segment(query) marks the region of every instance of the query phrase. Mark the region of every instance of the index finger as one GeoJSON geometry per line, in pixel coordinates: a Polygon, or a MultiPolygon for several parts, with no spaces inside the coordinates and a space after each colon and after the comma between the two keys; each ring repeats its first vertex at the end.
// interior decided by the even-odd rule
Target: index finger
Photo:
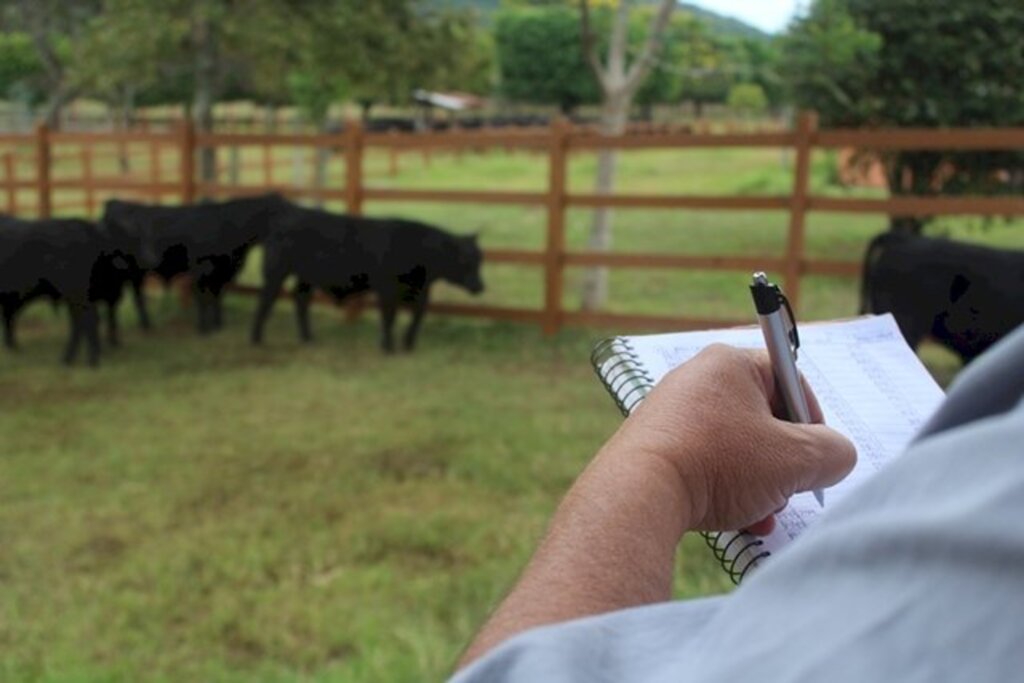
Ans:
{"type": "MultiPolygon", "coordinates": [[[[789,419],[784,397],[779,389],[768,352],[760,350],[748,350],[748,355],[758,370],[765,387],[772,414],[779,419],[789,419]]],[[[806,399],[812,423],[824,423],[824,416],[819,402],[814,392],[803,373],[798,371],[806,399]]]]}

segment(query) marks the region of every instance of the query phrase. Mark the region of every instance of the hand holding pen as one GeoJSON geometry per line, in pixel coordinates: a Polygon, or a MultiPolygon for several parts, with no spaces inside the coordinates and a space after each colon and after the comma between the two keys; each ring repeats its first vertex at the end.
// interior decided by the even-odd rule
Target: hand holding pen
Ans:
{"type": "MultiPolygon", "coordinates": [[[[799,338],[795,319],[788,301],[778,286],[770,283],[763,272],[758,272],[753,275],[751,290],[760,324],[769,354],[776,383],[783,397],[790,421],[805,424],[811,423],[811,415],[796,362],[799,338]]],[[[824,490],[817,489],[812,492],[819,504],[824,507],[824,490]]]]}

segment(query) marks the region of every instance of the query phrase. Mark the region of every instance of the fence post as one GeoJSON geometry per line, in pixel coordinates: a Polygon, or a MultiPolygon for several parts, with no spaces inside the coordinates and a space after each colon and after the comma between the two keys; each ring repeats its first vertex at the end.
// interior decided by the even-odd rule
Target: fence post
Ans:
{"type": "Polygon", "coordinates": [[[91,217],[95,215],[95,193],[93,181],[93,157],[91,144],[83,144],[80,148],[83,181],[85,193],[86,214],[91,217]]]}
{"type": "Polygon", "coordinates": [[[790,218],[785,259],[786,264],[784,279],[786,294],[794,310],[798,309],[800,298],[800,289],[805,243],[805,221],[808,194],[810,157],[817,126],[817,118],[815,112],[803,111],[798,115],[796,131],[796,147],[793,190],[791,195],[790,218]]]}
{"type": "Polygon", "coordinates": [[[182,204],[189,204],[194,202],[195,194],[195,159],[194,155],[195,139],[195,131],[193,122],[187,118],[183,121],[180,131],[179,149],[180,159],[180,191],[182,204]]]}
{"type": "MultiPolygon", "coordinates": [[[[195,199],[195,132],[194,125],[191,119],[186,117],[180,130],[179,150],[180,156],[180,183],[181,205],[192,204],[195,199]]],[[[191,280],[188,276],[181,278],[178,294],[182,307],[187,308],[191,306],[192,294],[191,280]]]]}
{"type": "Polygon", "coordinates": [[[565,246],[566,179],[569,136],[569,124],[563,119],[555,119],[550,127],[549,158],[549,178],[547,198],[547,237],[545,255],[545,305],[543,321],[543,330],[546,335],[552,335],[558,332],[561,326],[563,286],[564,275],[563,270],[565,246]]]}
{"type": "Polygon", "coordinates": [[[17,207],[16,164],[13,152],[8,152],[3,155],[4,168],[7,185],[7,195],[6,199],[7,203],[7,213],[13,216],[17,216],[17,207]]]}
{"type": "MultiPolygon", "coordinates": [[[[262,145],[262,159],[263,179],[264,185],[269,187],[273,186],[273,159],[271,146],[266,141],[262,145]]],[[[270,131],[263,134],[266,135],[272,134],[270,131]]]]}
{"type": "Polygon", "coordinates": [[[40,123],[36,129],[36,153],[37,175],[38,207],[38,218],[49,218],[52,212],[51,197],[51,154],[49,130],[45,123],[40,123]]]}
{"type": "MultiPolygon", "coordinates": [[[[363,149],[364,145],[363,130],[361,122],[355,119],[351,119],[346,122],[343,137],[343,145],[345,161],[345,197],[347,214],[360,216],[362,212],[364,178],[363,177],[363,149]]],[[[345,306],[345,317],[348,322],[354,322],[360,317],[366,305],[365,295],[348,296],[345,306]]]]}
{"type": "Polygon", "coordinates": [[[346,122],[344,137],[345,173],[346,186],[345,190],[346,212],[352,215],[361,215],[363,198],[363,132],[361,122],[353,119],[346,122]]]}
{"type": "MultiPolygon", "coordinates": [[[[399,151],[397,145],[388,146],[389,164],[388,173],[390,177],[394,177],[398,175],[399,171],[399,151]]],[[[387,134],[391,137],[397,139],[399,136],[399,132],[392,130],[387,134]]]]}
{"type": "MultiPolygon", "coordinates": [[[[149,145],[149,160],[150,182],[154,185],[160,185],[162,178],[160,144],[157,139],[152,139],[149,145]]],[[[162,199],[161,193],[159,189],[154,189],[153,196],[158,204],[162,199]]]]}

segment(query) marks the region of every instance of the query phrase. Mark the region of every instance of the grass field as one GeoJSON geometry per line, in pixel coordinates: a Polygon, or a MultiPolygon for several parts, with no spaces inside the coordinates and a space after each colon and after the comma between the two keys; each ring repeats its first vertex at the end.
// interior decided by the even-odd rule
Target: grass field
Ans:
{"type": "MultiPolygon", "coordinates": [[[[517,574],[567,485],[620,420],[587,364],[591,344],[610,331],[574,329],[548,339],[529,326],[428,316],[417,353],[388,358],[378,352],[375,315],[348,325],[329,307],[316,311],[317,343],[298,345],[290,305],[279,305],[261,350],[245,343],[253,300],[231,298],[228,329],[212,339],[198,339],[174,296],[152,296],[158,329],[146,336],[137,331],[125,306],[125,348],[110,352],[98,371],[56,365],[66,324],[44,304],[31,308],[21,321],[22,352],[0,356],[0,680],[51,683],[421,681],[442,679],[470,635],[517,574]]],[[[618,249],[668,252],[774,254],[783,249],[785,214],[631,211],[618,213],[618,249]]],[[[730,156],[705,152],[635,154],[624,158],[620,186],[634,191],[750,193],[786,191],[788,173],[777,153],[747,151],[730,156]]],[[[749,317],[743,274],[651,273],[616,273],[612,310],[749,317]]],[[[370,212],[418,216],[463,231],[481,231],[484,246],[538,247],[543,241],[543,214],[535,209],[371,204],[370,212]]],[[[535,156],[496,154],[462,160],[437,159],[429,169],[409,162],[395,182],[418,187],[540,187],[544,166],[535,156]]],[[[885,226],[880,218],[811,216],[809,248],[815,255],[856,260],[868,236],[885,226]]],[[[536,268],[487,266],[488,302],[540,306],[541,278],[536,268]]],[[[728,590],[727,580],[695,537],[680,550],[677,593],[682,596],[728,590]]],[[[806,317],[843,317],[856,311],[855,281],[819,277],[806,282],[806,317]]],[[[996,223],[985,230],[947,221],[936,228],[959,236],[1006,245],[1024,245],[1018,226],[996,223]]],[[[926,358],[943,382],[957,369],[948,354],[928,348],[926,358]]],[[[594,160],[584,156],[573,162],[572,183],[586,183],[594,160]]],[[[572,212],[570,242],[582,244],[587,214],[572,212]]],[[[816,164],[815,183],[829,193],[827,160],[816,164]]],[[[569,286],[566,305],[574,306],[575,286],[569,286]]],[[[245,276],[258,280],[255,259],[245,276]]]]}

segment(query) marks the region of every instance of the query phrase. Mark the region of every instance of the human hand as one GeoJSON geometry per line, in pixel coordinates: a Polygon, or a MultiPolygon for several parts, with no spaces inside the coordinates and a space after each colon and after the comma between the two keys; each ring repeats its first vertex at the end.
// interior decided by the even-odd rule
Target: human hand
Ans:
{"type": "Polygon", "coordinates": [[[763,535],[774,527],[773,513],[784,507],[793,493],[830,486],[845,477],[855,465],[856,453],[851,441],[823,424],[822,411],[808,385],[804,383],[813,422],[818,424],[802,425],[786,421],[783,400],[776,388],[768,354],[715,344],[667,375],[656,387],[610,441],[608,447],[630,453],[630,457],[650,457],[670,463],[680,479],[690,505],[689,529],[694,530],[746,529],[763,535]]]}

